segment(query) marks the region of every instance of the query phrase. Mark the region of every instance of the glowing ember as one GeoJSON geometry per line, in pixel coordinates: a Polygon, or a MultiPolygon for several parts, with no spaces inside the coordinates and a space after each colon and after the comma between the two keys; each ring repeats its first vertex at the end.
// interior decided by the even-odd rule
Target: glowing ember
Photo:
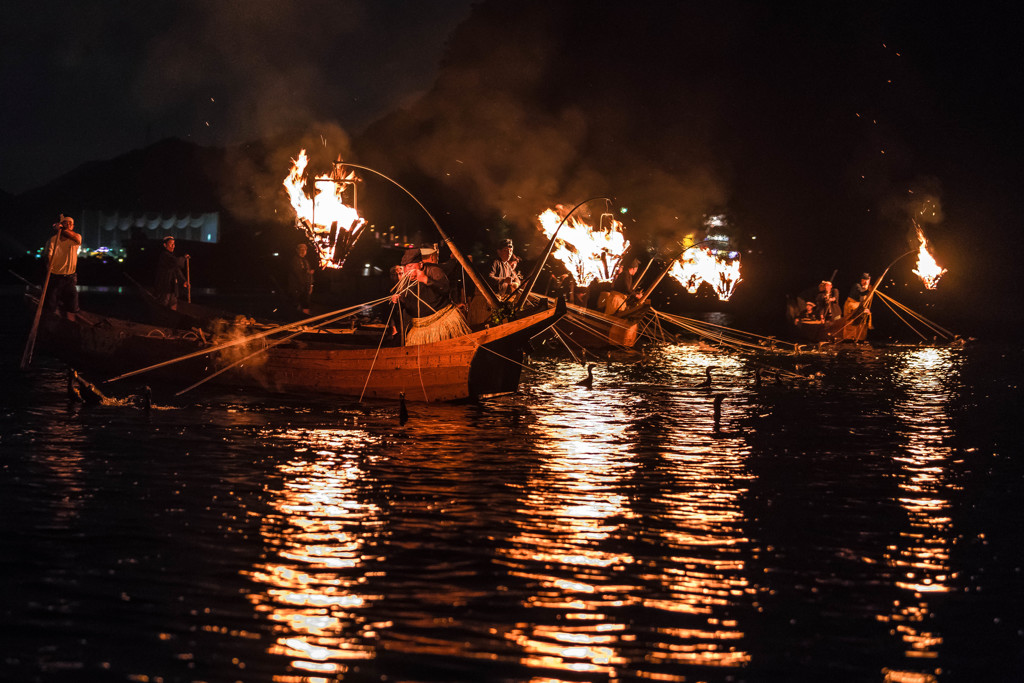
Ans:
{"type": "MultiPolygon", "coordinates": [[[[595,280],[608,281],[614,278],[617,267],[629,245],[623,233],[623,224],[609,216],[601,228],[595,228],[582,220],[570,217],[559,231],[550,255],[565,265],[577,286],[586,286],[595,280]]],[[[545,235],[549,240],[563,219],[555,210],[549,209],[538,217],[545,235]]]]}
{"type": "Polygon", "coordinates": [[[682,284],[690,294],[696,293],[702,282],[706,282],[716,293],[720,300],[727,301],[732,295],[741,280],[739,259],[723,256],[721,252],[714,252],[707,246],[688,249],[673,265],[668,273],[682,284]]]}
{"type": "Polygon", "coordinates": [[[305,232],[317,251],[321,268],[341,268],[348,251],[357,239],[365,223],[355,208],[346,204],[343,196],[345,188],[353,185],[356,181],[354,171],[343,175],[336,169],[334,173],[316,176],[314,180],[314,199],[307,196],[304,189],[308,159],[305,149],[301,150],[288,175],[283,182],[296,215],[296,228],[305,232]]]}
{"type": "Polygon", "coordinates": [[[920,226],[915,224],[918,239],[920,243],[918,254],[917,268],[912,271],[919,276],[927,289],[936,289],[939,279],[948,271],[937,264],[934,258],[928,249],[926,239],[920,226]]]}

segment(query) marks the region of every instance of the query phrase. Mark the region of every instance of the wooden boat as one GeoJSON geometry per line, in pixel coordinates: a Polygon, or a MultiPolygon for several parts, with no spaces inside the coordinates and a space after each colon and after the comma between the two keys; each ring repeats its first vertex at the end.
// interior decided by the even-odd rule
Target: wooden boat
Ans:
{"type": "Polygon", "coordinates": [[[397,399],[403,394],[411,401],[459,401],[517,392],[528,340],[549,327],[566,313],[563,303],[527,314],[518,319],[452,339],[415,346],[384,346],[357,344],[355,331],[338,330],[328,334],[303,334],[279,343],[266,336],[240,334],[240,342],[211,339],[193,332],[158,327],[87,313],[80,314],[74,321],[49,314],[40,330],[39,346],[78,370],[101,380],[191,355],[189,359],[160,366],[138,377],[168,381],[183,388],[218,373],[208,381],[215,385],[291,394],[322,393],[358,397],[397,399]]]}
{"type": "Polygon", "coordinates": [[[797,313],[805,307],[801,298],[795,300],[791,299],[787,302],[787,317],[793,336],[800,340],[816,343],[833,343],[845,341],[865,341],[870,327],[870,308],[850,303],[844,307],[843,315],[832,320],[800,319],[797,313]]]}
{"type": "MultiPolygon", "coordinates": [[[[593,350],[611,348],[632,349],[638,341],[641,321],[650,310],[650,306],[642,306],[629,311],[620,310],[621,299],[625,297],[617,292],[609,292],[610,296],[599,303],[603,310],[598,310],[574,304],[567,304],[566,315],[553,326],[548,334],[558,336],[574,351],[581,349],[593,350]]],[[[551,297],[532,295],[531,299],[554,302],[551,297]]]]}

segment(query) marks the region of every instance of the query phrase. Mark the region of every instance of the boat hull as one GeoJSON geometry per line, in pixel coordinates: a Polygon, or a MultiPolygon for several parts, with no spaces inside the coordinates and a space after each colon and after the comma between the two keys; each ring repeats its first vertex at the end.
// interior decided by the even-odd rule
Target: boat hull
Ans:
{"type": "Polygon", "coordinates": [[[50,316],[40,338],[42,348],[78,369],[110,377],[197,353],[194,358],[156,368],[137,377],[165,380],[185,387],[209,377],[210,384],[289,394],[319,393],[359,397],[397,399],[402,394],[411,401],[457,401],[516,392],[529,339],[553,324],[564,314],[564,303],[529,315],[517,320],[446,341],[406,347],[358,347],[336,342],[309,342],[298,339],[275,345],[266,337],[215,350],[218,343],[187,333],[88,314],[75,321],[50,316]]]}

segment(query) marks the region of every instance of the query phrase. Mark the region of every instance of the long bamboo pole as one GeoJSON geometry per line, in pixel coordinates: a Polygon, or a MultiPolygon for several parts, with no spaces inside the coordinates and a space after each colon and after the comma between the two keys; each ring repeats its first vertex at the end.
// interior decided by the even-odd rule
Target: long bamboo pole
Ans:
{"type": "Polygon", "coordinates": [[[599,199],[603,199],[607,201],[612,201],[611,198],[601,196],[588,199],[581,202],[572,208],[561,221],[549,240],[542,258],[535,266],[529,279],[529,284],[518,296],[513,307],[517,310],[521,309],[525,304],[539,276],[543,269],[555,243],[558,233],[569,217],[578,209],[589,202],[599,199]]]}
{"type": "Polygon", "coordinates": [[[33,354],[35,341],[46,297],[50,276],[52,272],[52,257],[47,262],[47,270],[43,285],[31,328],[21,360],[20,366],[21,370],[27,369],[31,362],[33,354]]]}
{"type": "Polygon", "coordinates": [[[413,199],[428,216],[456,259],[469,275],[477,289],[484,297],[491,308],[498,308],[498,302],[496,296],[486,281],[481,277],[472,264],[462,253],[441,227],[439,223],[420,201],[407,189],[395,180],[384,174],[371,168],[356,164],[346,163],[343,165],[373,173],[391,182],[413,199]]]}

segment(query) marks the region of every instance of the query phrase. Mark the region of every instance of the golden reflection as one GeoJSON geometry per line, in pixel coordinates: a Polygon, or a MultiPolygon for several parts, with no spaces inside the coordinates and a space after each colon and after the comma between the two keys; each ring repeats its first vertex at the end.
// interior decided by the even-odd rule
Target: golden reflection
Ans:
{"type": "Polygon", "coordinates": [[[899,504],[906,511],[909,525],[900,535],[900,543],[887,548],[885,559],[895,570],[894,583],[905,595],[894,601],[892,613],[877,618],[891,624],[891,633],[901,639],[905,646],[906,666],[884,670],[885,680],[899,683],[935,681],[942,671],[923,662],[936,659],[943,640],[941,634],[934,632],[930,596],[950,591],[950,580],[954,577],[949,568],[949,555],[954,535],[945,478],[952,451],[945,441],[952,432],[946,407],[951,399],[948,387],[950,376],[955,374],[957,357],[954,350],[939,348],[921,348],[903,353],[895,379],[901,391],[894,407],[894,413],[900,425],[899,433],[904,442],[903,454],[895,457],[899,470],[899,504]]]}
{"type": "MultiPolygon", "coordinates": [[[[535,447],[545,459],[540,470],[524,485],[521,510],[512,517],[519,530],[500,551],[510,566],[510,574],[533,585],[533,593],[522,604],[540,616],[514,626],[504,636],[520,647],[522,665],[613,677],[623,671],[657,680],[684,681],[680,666],[742,667],[751,659],[741,643],[744,635],[733,611],[739,604],[750,605],[756,590],[745,576],[749,540],[742,535],[746,445],[739,436],[714,433],[711,397],[706,392],[676,391],[694,383],[684,375],[666,387],[674,397],[665,402],[665,415],[685,416],[686,423],[675,426],[670,419],[652,441],[630,430],[636,411],[626,410],[630,395],[618,392],[611,368],[597,374],[604,379],[601,392],[575,388],[576,369],[555,369],[559,376],[537,387],[551,394],[531,425],[535,447]],[[632,482],[641,479],[638,451],[649,453],[666,484],[655,491],[634,492],[632,482]],[[624,540],[618,534],[636,514],[633,498],[643,495],[644,537],[624,540]],[[637,609],[645,615],[636,621],[637,609]]],[[[693,345],[668,351],[680,362],[671,366],[699,378],[707,364],[717,367],[725,385],[741,375],[741,365],[732,357],[693,345]]]]}
{"type": "Polygon", "coordinates": [[[247,573],[257,590],[249,596],[257,612],[276,624],[277,636],[267,651],[289,657],[293,668],[314,675],[300,678],[305,681],[329,680],[346,670],[347,661],[372,658],[378,629],[384,625],[369,623],[363,615],[368,604],[380,597],[367,593],[367,581],[375,558],[366,555],[365,546],[381,524],[379,507],[358,498],[358,482],[365,474],[358,455],[374,437],[361,430],[293,430],[274,436],[295,444],[295,457],[279,466],[282,487],[268,490],[275,513],[267,515],[262,522],[263,545],[273,553],[247,573]]]}

